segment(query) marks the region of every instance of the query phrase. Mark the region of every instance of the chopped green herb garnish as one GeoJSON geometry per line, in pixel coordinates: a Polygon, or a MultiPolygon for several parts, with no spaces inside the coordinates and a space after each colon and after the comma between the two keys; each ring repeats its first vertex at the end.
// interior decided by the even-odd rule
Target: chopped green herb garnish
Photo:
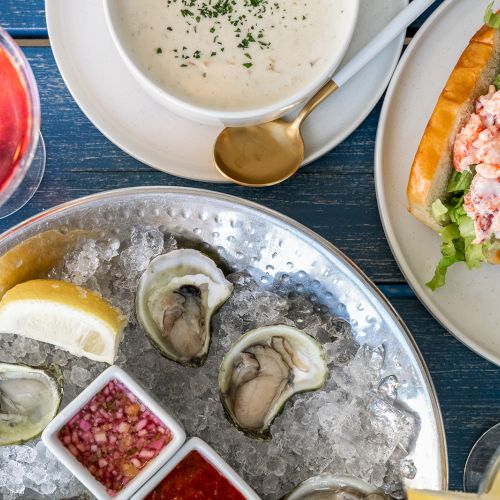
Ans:
{"type": "MultiPolygon", "coordinates": [[[[179,12],[185,20],[185,29],[187,34],[200,33],[205,29],[211,34],[215,34],[217,25],[222,26],[222,22],[234,27],[234,46],[241,48],[244,55],[249,60],[253,59],[249,50],[254,43],[261,50],[269,48],[270,44],[264,31],[255,20],[261,19],[266,16],[274,16],[279,19],[287,12],[278,1],[270,0],[167,0],[167,6],[179,6],[179,12]],[[202,19],[212,20],[206,28],[202,19]]],[[[203,47],[205,56],[213,57],[220,53],[224,52],[225,48],[222,41],[215,35],[211,43],[216,47],[203,47]]],[[[202,56],[202,50],[194,50],[192,57],[199,60],[202,56]]],[[[169,46],[168,51],[177,52],[177,48],[173,49],[169,46]]],[[[166,31],[173,31],[172,26],[167,26],[166,31]]],[[[245,67],[250,68],[253,63],[245,63],[245,67]]],[[[164,51],[159,47],[156,52],[160,54],[164,51]]],[[[268,29],[275,29],[274,22],[268,29]]],[[[182,47],[182,52],[189,49],[182,47]]],[[[303,14],[302,21],[307,17],[303,14]]],[[[183,56],[186,60],[189,56],[183,56]]]]}
{"type": "Polygon", "coordinates": [[[248,69],[254,65],[251,63],[243,63],[243,66],[247,68],[248,69]]]}

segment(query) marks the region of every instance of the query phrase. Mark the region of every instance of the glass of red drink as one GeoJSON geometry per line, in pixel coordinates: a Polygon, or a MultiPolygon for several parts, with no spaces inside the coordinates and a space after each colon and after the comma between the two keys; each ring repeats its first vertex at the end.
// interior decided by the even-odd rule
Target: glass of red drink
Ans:
{"type": "Polygon", "coordinates": [[[42,179],[45,167],[45,150],[43,140],[40,133],[40,104],[38,90],[32,71],[20,48],[8,34],[5,30],[0,27],[0,218],[5,217],[16,211],[27,203],[36,191],[42,179]]]}

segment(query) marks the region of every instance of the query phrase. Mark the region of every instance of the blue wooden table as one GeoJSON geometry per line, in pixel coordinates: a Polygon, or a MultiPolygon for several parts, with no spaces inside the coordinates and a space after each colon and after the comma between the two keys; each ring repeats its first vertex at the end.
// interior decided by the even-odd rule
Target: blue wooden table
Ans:
{"type": "MultiPolygon", "coordinates": [[[[21,43],[38,81],[42,106],[42,130],[46,143],[48,159],[46,173],[39,190],[30,203],[13,216],[0,221],[0,232],[42,210],[72,199],[105,190],[144,185],[175,185],[210,189],[246,198],[286,214],[309,227],[333,243],[355,261],[384,292],[410,328],[427,362],[440,400],[447,435],[450,471],[450,488],[461,489],[464,464],[468,453],[477,438],[490,427],[500,421],[500,369],[467,349],[432,318],[407,285],[390,251],[383,232],[376,204],[373,174],[374,143],[381,105],[380,102],[356,132],[331,152],[302,170],[285,184],[258,190],[223,184],[215,185],[180,179],[152,169],[131,158],[106,139],[85,117],[68,92],[57,69],[47,38],[43,0],[0,0],[0,25],[7,28],[21,43]]],[[[407,32],[409,39],[416,32],[429,13],[425,13],[407,32]]]]}

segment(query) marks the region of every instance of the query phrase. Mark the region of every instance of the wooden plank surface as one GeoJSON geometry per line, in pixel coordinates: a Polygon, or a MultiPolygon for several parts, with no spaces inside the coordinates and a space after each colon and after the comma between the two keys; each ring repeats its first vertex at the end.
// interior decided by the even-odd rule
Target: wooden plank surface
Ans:
{"type": "MultiPolygon", "coordinates": [[[[303,170],[284,185],[258,190],[226,185],[217,185],[183,180],[154,170],[131,158],[112,144],[97,131],[78,108],[63,84],[49,47],[30,47],[25,50],[39,83],[42,105],[42,128],[47,146],[48,158],[46,175],[39,190],[31,202],[17,214],[0,222],[1,232],[27,217],[56,204],[89,194],[115,188],[143,185],[175,185],[207,188],[246,198],[279,211],[299,221],[334,243],[358,264],[385,292],[412,332],[429,367],[439,398],[447,433],[450,469],[450,487],[461,489],[463,468],[468,452],[477,438],[500,419],[500,370],[470,351],[443,329],[427,312],[409,289],[392,257],[383,233],[376,205],[373,177],[373,153],[380,103],[356,132],[333,151],[303,170]]],[[[9,28],[16,37],[29,39],[46,36],[43,0],[0,0],[0,25],[9,28]]],[[[428,12],[407,32],[412,35],[428,15],[428,12]]]]}
{"type": "Polygon", "coordinates": [[[25,48],[39,83],[42,104],[43,128],[48,154],[47,171],[40,189],[30,204],[12,217],[0,222],[0,232],[35,213],[67,200],[108,189],[142,185],[179,185],[214,189],[258,202],[292,217],[310,227],[338,246],[393,297],[392,303],[407,323],[424,355],[438,392],[448,437],[450,465],[450,486],[460,489],[465,457],[479,435],[498,420],[500,413],[498,390],[500,383],[500,370],[470,351],[448,334],[428,313],[408,289],[390,253],[381,227],[375,200],[373,180],[373,149],[380,104],[355,133],[332,152],[304,169],[284,185],[258,190],[228,185],[216,185],[183,180],[154,170],[131,158],[113,145],[96,130],[75,104],[64,85],[48,47],[25,48]],[[301,193],[293,197],[289,193],[301,193]]]}
{"type": "Polygon", "coordinates": [[[47,33],[45,17],[44,0],[0,0],[0,26],[8,30],[15,36],[27,36],[46,37],[47,33]]]}
{"type": "Polygon", "coordinates": [[[403,319],[412,333],[422,353],[428,367],[438,395],[446,432],[449,458],[450,482],[450,489],[459,490],[463,488],[462,483],[464,465],[469,452],[476,440],[487,430],[500,421],[500,369],[474,354],[448,333],[435,321],[415,298],[392,299],[391,302],[403,319]]]}
{"type": "MultiPolygon", "coordinates": [[[[14,36],[23,37],[47,37],[47,32],[44,11],[44,0],[0,0],[0,25],[10,31],[14,36]]],[[[413,34],[416,30],[425,20],[435,8],[445,0],[436,0],[436,3],[423,14],[409,29],[409,33],[413,34]]],[[[68,1],[86,1],[84,0],[65,0],[68,1]]]]}

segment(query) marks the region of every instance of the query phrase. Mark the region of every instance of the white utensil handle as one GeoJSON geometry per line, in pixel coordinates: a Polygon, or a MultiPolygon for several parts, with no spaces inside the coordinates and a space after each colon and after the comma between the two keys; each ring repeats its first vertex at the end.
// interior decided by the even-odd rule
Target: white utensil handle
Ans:
{"type": "Polygon", "coordinates": [[[356,74],[382,50],[404,30],[436,0],[414,0],[406,7],[394,18],[389,23],[381,32],[377,35],[340,70],[333,78],[336,84],[340,87],[356,74]]]}

